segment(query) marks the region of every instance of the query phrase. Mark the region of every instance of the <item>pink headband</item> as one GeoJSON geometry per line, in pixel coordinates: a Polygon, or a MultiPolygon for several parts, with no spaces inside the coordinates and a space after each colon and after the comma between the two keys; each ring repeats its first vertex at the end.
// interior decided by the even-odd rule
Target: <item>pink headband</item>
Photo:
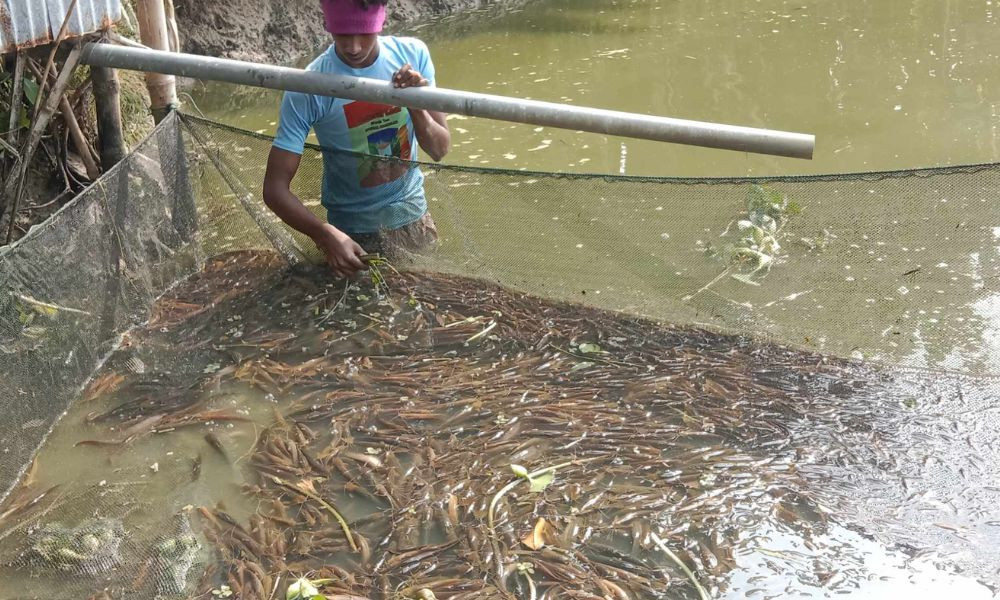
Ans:
{"type": "Polygon", "coordinates": [[[333,34],[376,34],[381,32],[386,18],[386,9],[384,4],[373,4],[366,9],[362,8],[357,0],[320,0],[325,17],[325,26],[327,31],[333,34]]]}

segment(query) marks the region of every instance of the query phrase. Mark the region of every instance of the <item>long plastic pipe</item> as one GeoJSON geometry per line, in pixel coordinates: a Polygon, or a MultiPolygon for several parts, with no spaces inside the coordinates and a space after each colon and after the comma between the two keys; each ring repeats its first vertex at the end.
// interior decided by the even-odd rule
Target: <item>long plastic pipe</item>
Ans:
{"type": "Polygon", "coordinates": [[[83,50],[82,62],[90,65],[160,73],[355,100],[359,100],[515,122],[626,137],[797,158],[812,159],[815,143],[813,135],[645,115],[429,87],[398,89],[386,81],[305,71],[298,69],[216,58],[94,43],[88,43],[83,50]]]}

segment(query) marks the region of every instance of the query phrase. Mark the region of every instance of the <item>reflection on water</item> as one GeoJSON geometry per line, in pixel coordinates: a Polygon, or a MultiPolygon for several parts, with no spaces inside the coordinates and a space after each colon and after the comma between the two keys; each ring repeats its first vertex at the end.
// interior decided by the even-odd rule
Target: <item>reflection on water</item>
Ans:
{"type": "Polygon", "coordinates": [[[989,386],[980,381],[874,369],[732,335],[672,327],[512,293],[483,282],[440,275],[390,274],[388,290],[335,284],[320,270],[285,270],[268,254],[238,253],[221,258],[159,302],[148,329],[132,334],[60,426],[22,486],[0,511],[4,598],[92,594],[97,588],[151,594],[165,577],[191,594],[207,594],[227,581],[243,599],[266,598],[300,572],[318,572],[335,579],[329,592],[387,598],[397,589],[432,589],[440,599],[469,594],[577,597],[607,594],[624,598],[698,597],[697,584],[722,597],[876,597],[881,592],[930,599],[935,586],[966,590],[969,598],[991,597],[976,580],[997,584],[992,549],[998,546],[995,430],[980,418],[991,410],[989,386]],[[125,527],[111,564],[81,574],[51,555],[78,555],[94,518],[125,527]],[[39,548],[38,530],[67,532],[39,548]],[[688,576],[663,550],[664,546],[694,572],[688,576]],[[513,463],[535,473],[522,482],[513,463]]]}
{"type": "MultiPolygon", "coordinates": [[[[994,67],[1000,55],[999,12],[992,2],[929,2],[861,3],[845,0],[675,2],[671,0],[544,0],[493,19],[477,13],[456,16],[411,33],[429,39],[441,87],[699,120],[813,133],[818,136],[815,160],[778,159],[459,117],[450,120],[454,145],[449,162],[530,170],[618,173],[624,160],[627,174],[717,176],[849,172],[999,161],[1000,83],[994,67]]],[[[252,130],[274,131],[279,95],[271,93],[234,105],[231,86],[211,86],[196,95],[209,116],[252,130]]]]}
{"type": "Polygon", "coordinates": [[[894,551],[854,531],[838,527],[830,530],[815,546],[804,544],[802,539],[774,529],[752,534],[753,542],[737,554],[738,570],[734,570],[729,582],[731,588],[719,596],[724,599],[807,598],[838,598],[856,600],[894,598],[935,599],[950,594],[960,598],[987,599],[995,597],[988,588],[970,579],[945,569],[926,558],[914,558],[900,551],[894,551]],[[816,546],[837,554],[840,561],[834,570],[814,570],[816,546]]]}

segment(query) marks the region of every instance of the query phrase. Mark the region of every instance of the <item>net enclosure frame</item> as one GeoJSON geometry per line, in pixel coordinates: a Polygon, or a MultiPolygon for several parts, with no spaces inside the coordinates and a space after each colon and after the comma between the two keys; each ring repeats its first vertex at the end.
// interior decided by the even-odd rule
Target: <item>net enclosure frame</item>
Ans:
{"type": "MultiPolygon", "coordinates": [[[[407,256],[399,269],[476,278],[522,294],[738,336],[750,346],[777,343],[806,351],[971,381],[989,390],[1000,373],[990,339],[992,281],[1000,277],[993,222],[995,190],[1000,189],[1000,163],[837,175],[734,178],[647,177],[514,171],[388,160],[424,172],[428,204],[442,231],[438,249],[427,256],[407,256]]],[[[130,330],[148,325],[155,302],[222,253],[247,250],[275,252],[288,266],[320,260],[309,240],[286,228],[259,200],[264,158],[272,138],[175,112],[166,118],[127,158],[46,222],[0,253],[0,402],[5,418],[0,430],[0,502],[30,473],[34,457],[67,410],[75,403],[130,330]]],[[[321,216],[319,181],[325,150],[310,144],[293,190],[321,216]]],[[[358,161],[385,160],[354,155],[358,161]]]]}

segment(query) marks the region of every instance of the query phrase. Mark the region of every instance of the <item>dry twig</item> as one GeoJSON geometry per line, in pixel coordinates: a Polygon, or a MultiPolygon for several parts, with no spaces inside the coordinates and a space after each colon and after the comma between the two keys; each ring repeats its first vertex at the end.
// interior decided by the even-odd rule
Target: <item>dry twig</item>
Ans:
{"type": "Polygon", "coordinates": [[[26,141],[22,149],[20,160],[16,164],[12,174],[8,177],[0,194],[0,216],[4,213],[9,202],[11,206],[6,240],[8,244],[12,238],[18,205],[23,192],[28,168],[44,132],[56,111],[60,101],[68,86],[72,75],[79,62],[81,51],[80,46],[75,46],[70,52],[60,74],[47,97],[33,123],[26,141]]]}
{"type": "MultiPolygon", "coordinates": [[[[65,15],[59,31],[54,41],[44,70],[44,74],[39,83],[39,98],[41,98],[45,90],[47,80],[49,73],[54,66],[56,55],[68,29],[69,22],[79,0],[72,0],[65,15]]],[[[36,120],[41,111],[40,104],[36,104],[35,111],[36,120]]]]}

